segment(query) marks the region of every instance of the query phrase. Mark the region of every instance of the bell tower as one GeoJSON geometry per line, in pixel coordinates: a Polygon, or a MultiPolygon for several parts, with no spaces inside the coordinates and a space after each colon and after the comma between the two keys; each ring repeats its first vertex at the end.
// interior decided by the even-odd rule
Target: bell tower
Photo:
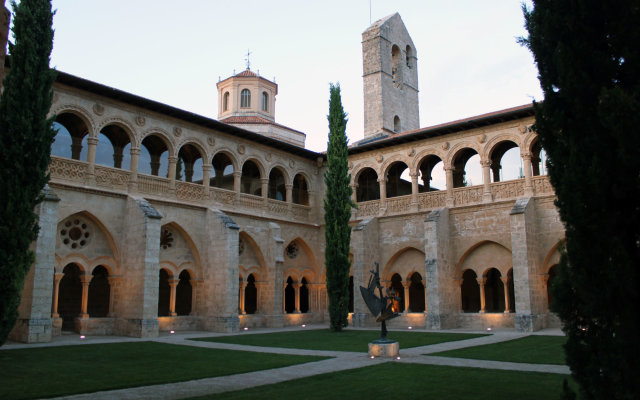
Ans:
{"type": "Polygon", "coordinates": [[[417,53],[412,40],[399,14],[396,13],[376,21],[362,33],[364,96],[364,133],[365,139],[412,130],[419,128],[418,92],[417,53]]]}

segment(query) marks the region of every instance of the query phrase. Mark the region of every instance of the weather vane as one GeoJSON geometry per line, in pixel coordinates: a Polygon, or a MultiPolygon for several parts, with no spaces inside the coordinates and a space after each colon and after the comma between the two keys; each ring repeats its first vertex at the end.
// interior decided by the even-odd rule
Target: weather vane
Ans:
{"type": "Polygon", "coordinates": [[[252,54],[249,50],[248,48],[247,55],[247,56],[245,60],[247,65],[247,70],[250,70],[250,55],[252,54]]]}

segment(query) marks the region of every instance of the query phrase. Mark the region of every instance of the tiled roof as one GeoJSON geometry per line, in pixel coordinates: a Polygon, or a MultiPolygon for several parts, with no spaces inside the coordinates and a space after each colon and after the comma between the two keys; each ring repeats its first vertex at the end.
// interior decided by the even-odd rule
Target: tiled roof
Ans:
{"type": "Polygon", "coordinates": [[[235,77],[256,77],[259,75],[249,69],[247,69],[235,75],[235,77]]]}
{"type": "Polygon", "coordinates": [[[227,124],[260,124],[271,125],[294,132],[305,134],[302,132],[283,125],[274,122],[265,118],[257,116],[232,116],[220,120],[220,122],[227,124]]]}

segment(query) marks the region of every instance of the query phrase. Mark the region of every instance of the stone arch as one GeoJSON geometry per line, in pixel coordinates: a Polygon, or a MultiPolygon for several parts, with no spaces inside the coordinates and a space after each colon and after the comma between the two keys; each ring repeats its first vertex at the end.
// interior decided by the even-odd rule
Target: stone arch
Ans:
{"type": "Polygon", "coordinates": [[[474,150],[477,154],[481,154],[481,149],[476,143],[469,141],[465,141],[454,144],[448,151],[445,157],[441,159],[445,162],[445,167],[453,168],[453,161],[460,151],[468,148],[474,150]]]}
{"type": "Polygon", "coordinates": [[[256,276],[252,273],[247,275],[245,288],[244,289],[244,310],[246,314],[255,314],[258,309],[258,293],[256,283],[258,280],[256,276]]]}
{"type": "MultiPolygon", "coordinates": [[[[476,154],[479,160],[476,169],[479,169],[481,161],[479,149],[475,144],[469,143],[459,143],[453,147],[448,156],[448,159],[445,163],[445,168],[451,168],[453,171],[453,187],[455,188],[469,186],[470,178],[466,177],[468,167],[472,166],[469,162],[476,154]]],[[[473,184],[474,185],[482,184],[482,178],[480,181],[473,184]]],[[[479,179],[483,177],[480,169],[479,179]]]]}
{"type": "Polygon", "coordinates": [[[244,249],[239,248],[239,253],[240,261],[244,266],[244,270],[247,276],[252,273],[258,278],[266,278],[266,265],[263,253],[260,247],[251,235],[245,231],[239,231],[239,241],[244,242],[244,249]],[[250,264],[250,267],[245,266],[250,264]]]}
{"type": "Polygon", "coordinates": [[[214,157],[219,154],[223,154],[227,156],[230,160],[233,166],[235,172],[239,170],[240,163],[239,165],[239,160],[235,152],[229,148],[225,146],[222,147],[218,147],[213,154],[210,161],[213,162],[213,157],[214,157]]]}
{"type": "Polygon", "coordinates": [[[418,272],[414,272],[408,277],[407,282],[409,285],[409,296],[408,307],[407,307],[410,312],[424,312],[426,309],[426,290],[422,275],[418,272]]]}
{"type": "Polygon", "coordinates": [[[483,278],[485,302],[485,306],[484,310],[489,313],[504,312],[505,310],[505,295],[504,284],[502,280],[502,276],[507,276],[507,274],[502,274],[496,267],[490,267],[483,274],[483,278]]]}
{"type": "Polygon", "coordinates": [[[358,171],[356,182],[356,201],[359,202],[375,200],[380,200],[380,194],[379,175],[374,168],[365,167],[358,171]]]}
{"type": "Polygon", "coordinates": [[[462,271],[469,269],[474,271],[477,276],[483,276],[485,272],[491,268],[496,268],[502,275],[506,276],[508,269],[512,268],[512,257],[511,250],[498,242],[488,240],[484,240],[472,245],[468,250],[464,252],[457,264],[455,276],[458,279],[462,279],[462,271]]]}
{"type": "Polygon", "coordinates": [[[384,267],[381,273],[381,279],[388,280],[394,273],[398,273],[403,279],[408,279],[415,271],[424,274],[423,268],[425,261],[425,256],[424,252],[415,247],[409,246],[399,250],[392,255],[384,267]]]}
{"type": "Polygon", "coordinates": [[[295,170],[291,175],[292,179],[289,183],[293,184],[296,176],[298,175],[302,176],[305,180],[307,185],[307,190],[309,191],[313,191],[314,189],[312,185],[312,181],[311,177],[306,171],[300,170],[295,170]]]}
{"type": "MultiPolygon", "coordinates": [[[[177,260],[173,261],[176,267],[184,265],[191,261],[199,273],[202,264],[200,253],[197,246],[189,233],[176,221],[170,221],[162,225],[161,230],[161,242],[159,243],[161,254],[172,247],[163,248],[163,237],[166,228],[169,232],[173,231],[177,232],[186,243],[187,249],[189,250],[192,260],[189,260],[186,254],[182,253],[177,260]]],[[[160,254],[160,261],[166,260],[160,254]]],[[[194,275],[193,278],[198,280],[198,276],[194,275]]],[[[173,271],[177,273],[179,271],[175,270],[173,271]]]]}
{"type": "Polygon", "coordinates": [[[159,138],[164,144],[167,148],[170,157],[173,156],[177,156],[175,142],[171,139],[171,135],[165,130],[156,126],[145,131],[139,135],[139,139],[136,143],[136,145],[139,149],[142,144],[142,141],[149,136],[155,136],[159,138]]]}
{"type": "Polygon", "coordinates": [[[419,191],[420,193],[438,190],[446,190],[446,174],[444,168],[444,162],[442,158],[432,152],[426,152],[414,163],[415,168],[412,167],[413,172],[418,175],[419,191]],[[439,175],[438,182],[435,187],[432,182],[434,174],[439,175]],[[442,167],[439,171],[435,168],[442,163],[442,167]]]}
{"type": "Polygon", "coordinates": [[[200,154],[204,163],[206,160],[210,160],[211,158],[207,150],[207,148],[199,138],[195,137],[186,137],[176,145],[177,152],[186,145],[191,145],[197,149],[200,154]]]}
{"type": "Polygon", "coordinates": [[[378,175],[387,174],[394,163],[400,162],[404,163],[408,168],[411,162],[411,158],[402,154],[395,154],[384,160],[377,171],[378,175]]]}
{"type": "Polygon", "coordinates": [[[431,147],[418,151],[411,161],[409,165],[412,173],[418,173],[420,165],[425,157],[430,156],[435,156],[441,159],[445,163],[447,157],[447,153],[439,150],[435,148],[431,147]]]}
{"type": "Polygon", "coordinates": [[[107,268],[102,265],[98,265],[91,271],[91,280],[88,287],[87,304],[87,312],[91,318],[96,318],[107,317],[109,313],[111,290],[109,279],[110,274],[107,268]]]}
{"type": "Polygon", "coordinates": [[[242,163],[241,174],[241,193],[251,194],[257,196],[263,196],[262,189],[262,179],[265,179],[265,171],[264,167],[257,158],[248,158],[242,163]]]}
{"type": "Polygon", "coordinates": [[[312,249],[305,240],[300,237],[296,237],[288,242],[289,243],[284,249],[284,256],[285,264],[289,265],[299,272],[297,276],[301,279],[302,275],[306,275],[313,280],[309,283],[314,283],[320,275],[320,270],[314,253],[312,249]],[[289,247],[292,243],[298,246],[298,254],[292,258],[290,253],[288,255],[289,247]],[[301,255],[305,257],[300,257],[301,255]]]}
{"type": "Polygon", "coordinates": [[[194,139],[183,140],[177,148],[177,158],[175,179],[193,183],[202,183],[204,174],[203,172],[206,160],[209,159],[206,151],[200,143],[194,139]]]}
{"type": "Polygon", "coordinates": [[[94,123],[86,111],[80,107],[68,106],[64,106],[56,113],[51,116],[55,116],[53,126],[56,131],[56,135],[51,145],[51,155],[58,156],[78,160],[85,159],[85,162],[88,148],[87,141],[94,129],[94,123]],[[59,128],[56,128],[56,123],[68,133],[68,137],[63,130],[61,133],[59,128]]]}
{"type": "Polygon", "coordinates": [[[175,270],[170,270],[165,267],[167,266],[161,266],[158,271],[159,275],[158,284],[158,317],[164,317],[172,315],[170,311],[171,305],[171,288],[169,282],[175,275],[175,270]]]}
{"type": "Polygon", "coordinates": [[[137,148],[137,143],[135,129],[125,121],[119,118],[111,118],[101,122],[98,128],[94,133],[94,137],[98,139],[98,143],[96,149],[95,164],[128,170],[132,169],[130,164],[132,149],[137,148]],[[111,147],[110,151],[108,146],[111,147]]]}
{"type": "Polygon", "coordinates": [[[56,118],[61,115],[67,113],[74,115],[83,121],[87,128],[89,133],[95,131],[96,123],[92,117],[90,112],[84,108],[80,106],[73,104],[65,104],[57,107],[48,114],[48,117],[56,116],[56,118]]]}
{"type": "Polygon", "coordinates": [[[115,117],[114,118],[110,118],[100,121],[97,127],[94,132],[95,137],[105,128],[112,125],[117,126],[121,129],[126,133],[131,144],[137,144],[136,135],[136,131],[134,127],[128,122],[121,118],[115,117]]]}
{"type": "MultiPolygon", "coordinates": [[[[108,228],[102,223],[101,219],[97,217],[92,213],[86,210],[72,211],[74,210],[69,210],[68,214],[59,219],[57,226],[56,237],[57,237],[56,252],[58,253],[62,252],[61,256],[67,255],[67,251],[63,251],[61,234],[62,228],[62,224],[76,216],[81,218],[85,218],[99,230],[102,235],[104,235],[104,239],[112,254],[101,254],[104,256],[108,256],[113,258],[115,264],[119,266],[119,251],[113,236],[108,228]]],[[[73,252],[80,252],[80,249],[73,252]]],[[[95,236],[91,239],[94,240],[95,236]]]]}
{"type": "Polygon", "coordinates": [[[490,162],[491,173],[491,182],[497,182],[514,179],[517,179],[519,174],[519,167],[522,163],[522,158],[521,149],[517,139],[512,137],[512,135],[503,135],[491,139],[493,140],[485,146],[485,153],[482,158],[484,160],[490,162]],[[518,169],[515,174],[513,170],[509,170],[509,174],[503,175],[504,160],[508,153],[512,153],[516,148],[518,153],[517,160],[519,165],[509,167],[518,169]]]}
{"type": "Polygon", "coordinates": [[[562,238],[555,244],[551,248],[547,253],[545,257],[541,266],[542,273],[545,273],[551,266],[559,263],[561,258],[560,249],[566,243],[566,238],[562,238]]]}
{"type": "Polygon", "coordinates": [[[311,191],[310,186],[309,180],[306,174],[300,173],[296,173],[293,178],[292,185],[292,197],[291,201],[295,204],[308,205],[310,204],[310,196],[309,192],[311,191]]]}
{"type": "Polygon", "coordinates": [[[172,143],[165,137],[155,130],[149,132],[141,138],[139,146],[138,169],[138,173],[168,178],[169,174],[169,159],[175,155],[175,149],[172,143]]]}
{"type": "Polygon", "coordinates": [[[395,161],[389,165],[385,170],[384,177],[386,181],[386,197],[389,198],[410,195],[412,192],[412,184],[409,166],[403,161],[395,161]]]}
{"type": "Polygon", "coordinates": [[[60,281],[58,295],[58,306],[56,311],[62,319],[62,330],[75,330],[75,318],[79,317],[82,310],[82,290],[83,292],[81,277],[84,273],[82,266],[75,263],[67,263],[62,270],[63,276],[60,281]]]}
{"type": "Polygon", "coordinates": [[[274,199],[282,201],[286,201],[286,186],[290,181],[289,176],[285,168],[279,164],[274,164],[271,168],[269,172],[268,192],[268,196],[270,199],[274,199]]]}
{"type": "Polygon", "coordinates": [[[192,283],[194,276],[188,269],[182,269],[177,278],[178,282],[176,286],[175,301],[175,313],[179,316],[185,316],[191,314],[193,307],[192,298],[193,300],[193,287],[192,283]]]}
{"type": "Polygon", "coordinates": [[[541,146],[539,138],[536,134],[531,134],[531,140],[527,144],[526,148],[531,158],[532,176],[547,175],[546,166],[547,158],[545,150],[541,146]]]}
{"type": "Polygon", "coordinates": [[[462,270],[460,281],[461,295],[461,311],[467,313],[475,313],[479,312],[481,308],[480,289],[475,271],[471,269],[462,270]]]}
{"type": "Polygon", "coordinates": [[[350,170],[355,172],[351,173],[351,180],[350,184],[354,184],[357,183],[359,175],[365,170],[369,168],[373,170],[377,174],[375,175],[380,175],[378,170],[379,166],[368,160],[364,161],[353,166],[350,170]]]}

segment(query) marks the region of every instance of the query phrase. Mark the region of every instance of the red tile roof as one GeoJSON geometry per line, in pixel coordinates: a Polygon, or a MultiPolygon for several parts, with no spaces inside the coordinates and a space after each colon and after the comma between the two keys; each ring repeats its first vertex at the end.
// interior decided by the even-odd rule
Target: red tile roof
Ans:
{"type": "Polygon", "coordinates": [[[235,77],[256,77],[259,75],[249,69],[247,69],[235,75],[235,77]]]}
{"type": "Polygon", "coordinates": [[[299,133],[304,134],[303,132],[299,131],[283,125],[274,122],[265,118],[258,116],[232,116],[219,120],[219,121],[226,124],[260,124],[271,125],[291,131],[299,133]]]}

